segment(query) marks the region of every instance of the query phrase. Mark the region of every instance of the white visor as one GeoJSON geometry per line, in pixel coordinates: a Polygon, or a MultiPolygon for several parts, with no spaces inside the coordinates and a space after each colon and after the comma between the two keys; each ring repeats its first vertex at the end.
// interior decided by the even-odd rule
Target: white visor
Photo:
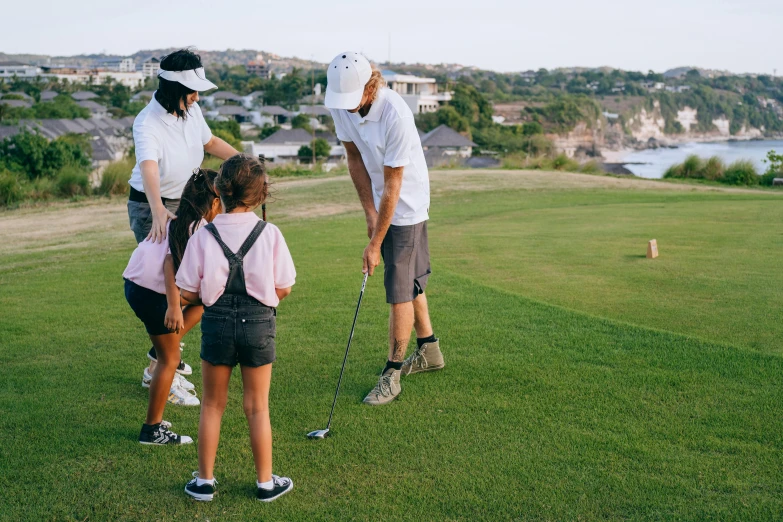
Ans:
{"type": "Polygon", "coordinates": [[[206,79],[204,67],[191,70],[177,71],[169,71],[158,68],[158,77],[171,81],[175,81],[194,91],[204,91],[217,88],[215,84],[206,79]]]}

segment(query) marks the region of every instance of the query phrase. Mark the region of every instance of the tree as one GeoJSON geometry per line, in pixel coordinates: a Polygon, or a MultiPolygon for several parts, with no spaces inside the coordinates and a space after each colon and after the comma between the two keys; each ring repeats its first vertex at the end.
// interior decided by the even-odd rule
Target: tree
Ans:
{"type": "Polygon", "coordinates": [[[280,130],[282,128],[278,125],[273,125],[267,122],[262,128],[259,134],[259,140],[263,140],[280,130]]]}
{"type": "Polygon", "coordinates": [[[291,120],[291,124],[292,128],[300,128],[305,130],[309,133],[312,133],[312,128],[310,125],[310,117],[307,115],[302,113],[295,116],[291,120]]]}
{"type": "Polygon", "coordinates": [[[311,161],[313,156],[313,147],[315,151],[316,160],[330,157],[331,147],[326,139],[318,138],[311,142],[310,146],[306,145],[301,146],[298,152],[298,156],[301,161],[311,161]]]}

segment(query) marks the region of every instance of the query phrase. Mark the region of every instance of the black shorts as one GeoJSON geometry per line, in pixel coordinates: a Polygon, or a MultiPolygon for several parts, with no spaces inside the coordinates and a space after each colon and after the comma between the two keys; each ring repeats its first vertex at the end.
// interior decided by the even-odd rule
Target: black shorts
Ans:
{"type": "Polygon", "coordinates": [[[431,270],[427,230],[427,220],[414,225],[404,226],[390,225],[381,247],[381,252],[384,262],[384,282],[387,303],[393,304],[409,302],[415,299],[419,294],[424,293],[431,270]]]}
{"type": "Polygon", "coordinates": [[[168,307],[166,295],[144,288],[129,280],[125,279],[125,293],[126,299],[137,316],[143,323],[149,335],[154,336],[172,333],[169,329],[165,327],[165,317],[168,307]]]}
{"type": "Polygon", "coordinates": [[[276,330],[276,310],[267,306],[250,296],[238,295],[222,295],[213,306],[206,307],[201,322],[202,339],[201,352],[201,359],[214,365],[219,365],[257,367],[270,364],[276,360],[275,342],[276,330]]]}

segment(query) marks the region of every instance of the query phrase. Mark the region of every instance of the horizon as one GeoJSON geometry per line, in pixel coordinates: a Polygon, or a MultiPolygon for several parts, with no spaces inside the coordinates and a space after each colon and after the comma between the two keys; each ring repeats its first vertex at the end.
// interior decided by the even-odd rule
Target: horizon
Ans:
{"type": "MultiPolygon", "coordinates": [[[[324,65],[328,65],[329,61],[322,62],[314,59],[293,55],[284,55],[283,53],[262,49],[228,47],[223,49],[206,49],[193,45],[187,45],[180,47],[174,46],[145,49],[140,49],[125,54],[109,52],[104,49],[98,52],[86,52],[74,54],[61,54],[22,52],[7,52],[0,49],[0,55],[13,56],[45,56],[51,58],[72,58],[93,56],[116,57],[127,57],[146,52],[152,53],[157,50],[191,48],[197,53],[223,53],[231,51],[240,52],[256,52],[266,56],[275,55],[285,59],[292,59],[313,62],[324,65]]],[[[392,66],[449,66],[456,65],[465,68],[476,68],[480,70],[505,74],[519,73],[530,70],[537,71],[543,67],[502,71],[491,69],[486,69],[476,65],[457,62],[389,62],[368,57],[375,64],[386,64],[392,66]]],[[[741,71],[711,68],[696,64],[681,64],[651,71],[662,74],[668,71],[678,69],[699,69],[720,72],[725,72],[735,75],[752,75],[759,76],[763,75],[774,76],[770,73],[755,71],[741,71]]],[[[625,68],[605,64],[597,66],[577,65],[560,65],[544,68],[550,71],[559,70],[580,69],[591,70],[606,69],[646,73],[651,70],[625,68]]],[[[780,73],[773,77],[781,77],[780,73]]]]}
{"type": "Polygon", "coordinates": [[[350,49],[362,52],[374,61],[413,64],[455,64],[500,72],[568,68],[566,62],[589,68],[610,67],[623,70],[661,72],[688,64],[704,69],[728,71],[734,74],[772,74],[783,71],[783,58],[773,52],[777,30],[783,23],[783,4],[770,0],[753,0],[715,4],[707,0],[665,0],[653,11],[618,0],[599,0],[588,6],[573,0],[554,5],[522,5],[498,0],[486,2],[482,10],[467,10],[467,2],[448,3],[448,8],[401,0],[391,9],[382,5],[368,5],[351,0],[337,6],[306,0],[293,7],[286,5],[260,5],[243,0],[235,0],[215,7],[200,1],[184,14],[185,21],[150,0],[138,0],[131,12],[126,6],[101,3],[95,0],[82,0],[34,11],[19,3],[6,7],[7,19],[12,21],[0,35],[0,47],[6,54],[40,54],[63,56],[98,53],[125,56],[144,49],[194,46],[199,49],[258,49],[284,56],[327,63],[338,53],[350,49]],[[355,12],[361,12],[364,25],[352,21],[355,12]],[[237,23],[238,15],[247,30],[232,30],[237,23]]]}

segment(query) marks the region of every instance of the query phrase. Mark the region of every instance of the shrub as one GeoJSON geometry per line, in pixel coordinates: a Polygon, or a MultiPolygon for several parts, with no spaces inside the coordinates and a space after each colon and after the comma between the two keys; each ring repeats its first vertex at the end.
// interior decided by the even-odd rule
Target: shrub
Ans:
{"type": "Polygon", "coordinates": [[[700,178],[703,167],[703,163],[701,159],[696,155],[691,155],[686,158],[682,165],[681,177],[690,178],[700,178]]]}
{"type": "Polygon", "coordinates": [[[581,166],[580,171],[584,173],[591,174],[596,174],[603,173],[603,169],[600,164],[600,163],[595,160],[590,160],[581,166]]]}
{"type": "Polygon", "coordinates": [[[127,159],[113,162],[108,165],[102,173],[101,182],[97,192],[104,195],[126,195],[129,191],[128,181],[135,163],[133,160],[127,159]]]}
{"type": "Polygon", "coordinates": [[[24,191],[16,175],[6,170],[0,172],[0,206],[9,206],[22,200],[25,196],[24,191]]]}
{"type": "Polygon", "coordinates": [[[760,178],[753,163],[748,160],[738,160],[727,167],[723,180],[727,183],[733,185],[742,185],[749,186],[758,185],[760,181],[760,178]]]}
{"type": "Polygon", "coordinates": [[[49,178],[38,178],[28,183],[26,197],[34,201],[45,201],[53,199],[57,194],[57,185],[56,180],[49,178]]]}
{"type": "Polygon", "coordinates": [[[91,192],[91,188],[88,174],[80,170],[73,167],[66,167],[57,174],[56,182],[57,192],[60,196],[70,197],[82,195],[89,195],[91,192]]]}
{"type": "Polygon", "coordinates": [[[564,153],[559,153],[551,162],[551,168],[556,170],[573,172],[579,170],[580,166],[578,162],[570,158],[564,153]]]}
{"type": "Polygon", "coordinates": [[[702,168],[701,177],[707,180],[716,181],[721,180],[725,174],[726,167],[723,161],[718,156],[714,156],[709,158],[702,168]]]}

